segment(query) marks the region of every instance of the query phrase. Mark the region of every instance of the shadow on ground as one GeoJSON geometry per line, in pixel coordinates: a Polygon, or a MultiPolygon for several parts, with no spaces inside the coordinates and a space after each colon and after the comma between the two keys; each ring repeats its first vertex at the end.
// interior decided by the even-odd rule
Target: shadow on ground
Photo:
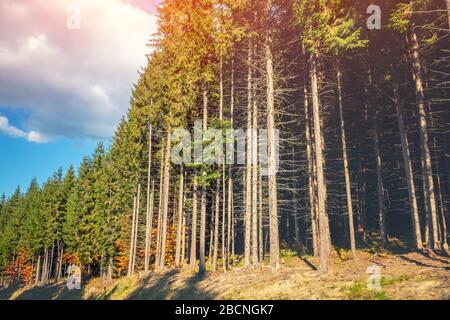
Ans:
{"type": "MultiPolygon", "coordinates": [[[[55,284],[53,285],[45,285],[34,287],[27,289],[22,289],[19,294],[15,295],[14,299],[17,300],[82,300],[82,290],[77,290],[69,291],[64,284],[55,284]]],[[[11,299],[13,295],[19,288],[8,288],[0,291],[0,300],[7,300],[11,299]]]]}
{"type": "MultiPolygon", "coordinates": [[[[138,285],[126,298],[130,300],[209,300],[214,298],[213,294],[199,287],[200,282],[206,278],[204,274],[193,274],[189,277],[187,277],[181,273],[179,269],[174,269],[162,274],[152,274],[145,277],[139,281],[138,285]]],[[[109,299],[114,298],[114,293],[121,289],[116,285],[112,290],[99,299],[109,299]]]]}

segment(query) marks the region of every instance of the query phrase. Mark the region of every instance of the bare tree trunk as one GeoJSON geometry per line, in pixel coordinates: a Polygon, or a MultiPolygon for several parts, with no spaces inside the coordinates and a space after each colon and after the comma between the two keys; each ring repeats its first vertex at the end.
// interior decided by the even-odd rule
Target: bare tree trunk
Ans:
{"type": "Polygon", "coordinates": [[[324,164],[323,157],[323,145],[321,129],[321,125],[319,101],[318,83],[317,74],[317,61],[315,56],[312,56],[311,67],[311,83],[312,87],[313,113],[315,149],[316,162],[315,160],[317,175],[316,174],[317,181],[318,211],[319,237],[320,243],[319,247],[320,257],[320,268],[322,272],[327,272],[328,268],[327,262],[329,254],[329,230],[327,226],[326,200],[325,181],[323,165],[324,164]]]}
{"type": "Polygon", "coordinates": [[[39,255],[38,258],[37,266],[36,271],[35,281],[35,285],[38,285],[40,281],[41,261],[41,255],[39,255]]]}
{"type": "Polygon", "coordinates": [[[252,178],[251,180],[252,206],[252,264],[257,265],[259,261],[258,250],[258,170],[258,111],[258,104],[256,100],[256,93],[257,88],[256,79],[254,79],[253,82],[252,94],[253,98],[252,104],[253,106],[252,114],[251,147],[251,159],[252,165],[251,170],[252,178]]]}
{"type": "Polygon", "coordinates": [[[152,186],[151,178],[152,156],[152,126],[153,125],[149,124],[148,150],[147,180],[147,197],[146,220],[146,227],[145,250],[145,258],[144,268],[147,273],[149,270],[151,248],[153,216],[153,208],[154,182],[152,186]]]}
{"type": "Polygon", "coordinates": [[[247,65],[248,63],[247,95],[248,93],[247,110],[247,139],[246,137],[247,144],[245,178],[245,212],[244,221],[245,227],[244,260],[244,266],[249,268],[251,261],[251,228],[252,206],[252,194],[251,190],[252,176],[252,139],[252,133],[251,129],[252,123],[253,79],[253,44],[251,38],[249,42],[247,65]]]}
{"type": "Polygon", "coordinates": [[[44,256],[43,267],[42,274],[41,283],[46,283],[47,279],[48,257],[48,250],[46,247],[44,251],[44,256]]]}
{"type": "MultiPolygon", "coordinates": [[[[228,183],[227,204],[228,208],[227,209],[228,213],[227,226],[227,261],[228,261],[227,265],[229,265],[230,259],[231,247],[232,225],[233,203],[232,199],[233,195],[233,185],[232,170],[230,165],[228,183]]],[[[234,73],[235,73],[234,68],[234,53],[232,50],[231,57],[231,81],[230,104],[230,118],[231,128],[233,128],[234,122],[234,110],[235,96],[234,73]]]]}
{"type": "MultiPolygon", "coordinates": [[[[206,194],[206,190],[202,186],[201,199],[201,206],[200,229],[200,249],[199,256],[200,260],[199,265],[199,273],[205,273],[205,261],[206,239],[206,209],[207,203],[206,194]]],[[[208,127],[208,97],[206,87],[203,93],[203,131],[205,132],[208,127]]],[[[206,174],[204,171],[202,174],[206,174]]]]}
{"type": "Polygon", "coordinates": [[[158,214],[157,237],[156,246],[155,269],[157,269],[160,267],[161,253],[162,220],[163,202],[163,196],[164,188],[163,190],[164,182],[164,167],[165,159],[164,161],[165,153],[165,144],[163,141],[161,149],[160,175],[159,194],[158,214]]]}
{"type": "Polygon", "coordinates": [[[55,244],[53,241],[52,246],[51,254],[50,258],[48,274],[47,279],[52,279],[53,264],[54,256],[54,252],[55,244]]]}
{"type": "Polygon", "coordinates": [[[218,252],[219,234],[219,218],[220,204],[219,199],[220,199],[219,195],[220,185],[221,184],[217,183],[215,194],[215,206],[214,227],[214,239],[212,263],[212,272],[215,272],[217,267],[218,252]]]}
{"type": "Polygon", "coordinates": [[[59,240],[58,243],[58,260],[57,265],[56,282],[58,282],[62,277],[62,269],[63,261],[64,249],[63,245],[59,240]]]}
{"type": "Polygon", "coordinates": [[[209,246],[209,250],[208,259],[211,266],[213,258],[214,240],[214,222],[215,214],[211,214],[210,223],[210,237],[209,246]]]}
{"type": "Polygon", "coordinates": [[[171,132],[169,127],[167,135],[166,150],[166,154],[164,158],[164,175],[163,200],[162,204],[163,208],[162,226],[161,247],[160,269],[164,269],[165,265],[165,259],[167,254],[166,249],[167,226],[168,222],[168,214],[169,198],[170,176],[170,163],[171,141],[171,132]]]}
{"type": "Polygon", "coordinates": [[[191,232],[191,237],[190,260],[190,266],[194,269],[196,265],[197,255],[196,251],[197,247],[197,231],[198,209],[198,186],[197,177],[195,174],[193,184],[193,207],[192,211],[191,232]]]}
{"type": "Polygon", "coordinates": [[[406,178],[407,182],[410,206],[412,222],[412,228],[416,249],[423,250],[423,246],[421,232],[419,214],[417,202],[415,185],[408,140],[408,138],[403,116],[400,96],[399,91],[398,83],[394,80],[393,84],[394,98],[395,103],[402,146],[402,151],[403,155],[406,178]]]}
{"type": "Polygon", "coordinates": [[[419,52],[419,45],[415,31],[411,28],[410,36],[414,75],[419,119],[420,131],[420,139],[421,151],[425,181],[427,200],[430,209],[431,245],[432,249],[439,250],[440,248],[440,244],[438,236],[438,227],[436,203],[433,178],[431,154],[430,155],[427,117],[425,107],[425,101],[422,76],[421,72],[422,68],[419,52]]]}
{"type": "Polygon", "coordinates": [[[178,268],[180,266],[181,250],[182,224],[183,226],[183,210],[184,188],[184,173],[182,172],[181,171],[180,178],[179,194],[178,199],[179,200],[178,207],[178,225],[177,232],[176,245],[175,264],[178,268]]]}
{"type": "Polygon", "coordinates": [[[138,234],[139,224],[140,206],[140,202],[141,186],[142,185],[138,184],[137,193],[136,207],[135,214],[135,221],[134,230],[135,228],[134,235],[133,249],[132,260],[132,265],[131,274],[135,274],[136,258],[137,252],[138,234]]]}
{"type": "Polygon", "coordinates": [[[206,240],[206,209],[207,203],[206,194],[206,190],[202,189],[201,194],[201,207],[200,228],[200,245],[199,260],[200,258],[199,265],[199,273],[203,273],[206,271],[205,266],[205,262],[206,240]]]}
{"type": "Polygon", "coordinates": [[[131,222],[130,231],[131,229],[130,242],[129,254],[128,265],[128,276],[131,276],[132,274],[133,255],[134,247],[134,243],[135,235],[134,237],[135,231],[135,224],[136,214],[137,198],[135,193],[133,200],[133,209],[131,222]]]}
{"type": "Polygon", "coordinates": [[[304,95],[304,101],[305,123],[305,128],[306,150],[308,166],[308,191],[309,207],[311,222],[311,227],[313,250],[314,256],[317,257],[319,256],[319,244],[317,224],[316,198],[315,187],[315,160],[312,153],[312,143],[310,129],[310,121],[309,108],[308,93],[306,85],[306,80],[305,78],[304,95]]]}
{"type": "Polygon", "coordinates": [[[280,266],[279,230],[278,211],[277,179],[276,174],[276,150],[275,127],[275,103],[274,80],[273,58],[272,49],[272,37],[270,28],[270,17],[272,9],[272,0],[267,0],[267,9],[266,9],[269,26],[268,27],[265,44],[265,50],[267,85],[267,106],[268,158],[268,175],[269,197],[269,214],[270,250],[270,265],[274,270],[278,270],[280,266]]]}
{"type": "Polygon", "coordinates": [[[228,263],[227,264],[227,268],[230,264],[231,246],[231,245],[232,238],[231,240],[232,233],[231,235],[232,227],[232,215],[233,209],[232,207],[233,203],[232,199],[233,193],[233,182],[231,176],[230,176],[228,180],[228,184],[227,203],[227,215],[228,213],[227,222],[227,259],[228,263]]]}
{"type": "Polygon", "coordinates": [[[263,211],[263,207],[262,182],[262,177],[260,173],[259,175],[259,195],[258,193],[259,199],[259,223],[258,227],[259,231],[258,237],[259,241],[259,262],[262,263],[264,259],[263,242],[263,216],[264,218],[263,211]]]}
{"type": "Polygon", "coordinates": [[[384,188],[382,174],[382,163],[380,147],[378,128],[377,121],[377,111],[373,109],[373,117],[374,139],[374,148],[376,160],[377,187],[378,193],[378,211],[380,227],[381,236],[383,245],[387,245],[388,241],[386,230],[385,205],[384,192],[384,188]]]}
{"type": "Polygon", "coordinates": [[[443,199],[441,187],[441,180],[439,172],[437,172],[438,194],[440,209],[440,217],[441,235],[440,239],[443,253],[449,256],[450,254],[450,253],[447,240],[447,233],[446,212],[446,208],[443,199]]]}
{"type": "MultiPolygon", "coordinates": [[[[182,216],[182,232],[181,251],[181,260],[180,265],[183,266],[185,265],[186,244],[186,216],[184,211],[183,209],[182,216]]],[[[183,202],[187,201],[186,200],[185,196],[183,194],[183,202]]]]}
{"type": "Polygon", "coordinates": [[[351,250],[354,258],[356,254],[356,246],[354,226],[352,196],[350,180],[349,165],[347,150],[346,136],[344,116],[343,111],[343,105],[342,82],[342,75],[338,65],[337,77],[338,81],[339,109],[340,120],[341,134],[341,138],[343,158],[344,173],[345,179],[346,193],[348,216],[348,221],[350,245],[351,250]]]}
{"type": "Polygon", "coordinates": [[[222,167],[222,221],[221,230],[222,236],[222,249],[222,263],[223,271],[226,272],[228,264],[227,260],[226,235],[227,216],[226,207],[226,190],[227,192],[226,184],[226,174],[225,163],[222,167]]]}

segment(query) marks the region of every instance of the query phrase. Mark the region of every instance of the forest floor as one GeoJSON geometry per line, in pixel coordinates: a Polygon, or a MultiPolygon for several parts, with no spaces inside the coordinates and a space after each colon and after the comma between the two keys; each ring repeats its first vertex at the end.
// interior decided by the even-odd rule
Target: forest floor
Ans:
{"type": "Polygon", "coordinates": [[[380,300],[397,299],[406,300],[413,299],[426,300],[431,299],[450,300],[450,258],[434,255],[427,255],[414,252],[394,253],[390,252],[374,253],[367,250],[358,252],[354,260],[348,252],[341,251],[336,253],[331,260],[329,272],[325,275],[316,270],[317,260],[310,257],[301,257],[289,252],[283,253],[281,270],[274,272],[265,266],[255,269],[236,268],[227,272],[208,273],[200,275],[190,269],[173,269],[109,281],[94,278],[79,291],[68,291],[63,284],[0,290],[0,299],[31,299],[44,300],[67,299],[71,300],[78,299],[119,300],[123,299],[154,300],[174,299],[213,300],[231,299],[268,300],[275,299],[296,300],[344,299],[349,300],[380,300]],[[368,268],[375,265],[381,270],[381,288],[376,290],[367,289],[368,268]]]}

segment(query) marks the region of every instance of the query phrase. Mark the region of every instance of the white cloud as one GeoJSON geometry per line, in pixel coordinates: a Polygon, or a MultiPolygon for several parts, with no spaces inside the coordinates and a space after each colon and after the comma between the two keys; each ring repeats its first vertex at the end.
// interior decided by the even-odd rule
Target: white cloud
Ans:
{"type": "Polygon", "coordinates": [[[148,44],[151,36],[156,30],[156,17],[137,6],[141,2],[138,0],[0,0],[0,108],[19,109],[27,114],[28,118],[21,126],[27,129],[28,141],[39,142],[45,141],[42,137],[106,138],[111,135],[120,118],[124,115],[128,107],[132,85],[138,80],[138,70],[146,65],[146,56],[149,52],[148,44]],[[68,14],[67,8],[74,5],[79,6],[81,14],[81,28],[77,30],[68,30],[67,25],[68,14]]]}
{"type": "Polygon", "coordinates": [[[4,132],[3,133],[14,138],[23,138],[31,142],[38,143],[45,143],[50,141],[51,139],[43,134],[37,131],[33,131],[26,132],[22,130],[17,128],[9,123],[9,121],[6,117],[0,116],[0,132],[4,132]]]}

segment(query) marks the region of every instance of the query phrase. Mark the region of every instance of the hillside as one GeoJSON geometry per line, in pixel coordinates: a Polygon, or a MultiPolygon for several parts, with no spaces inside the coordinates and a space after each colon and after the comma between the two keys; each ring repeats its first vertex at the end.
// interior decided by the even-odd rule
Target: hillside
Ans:
{"type": "Polygon", "coordinates": [[[323,275],[312,266],[317,262],[310,258],[302,258],[287,254],[283,256],[283,264],[281,270],[275,273],[265,267],[244,272],[240,267],[226,273],[219,272],[202,276],[188,269],[173,269],[158,273],[144,274],[112,281],[94,279],[87,284],[82,291],[68,292],[63,284],[24,288],[16,290],[0,290],[0,299],[35,300],[78,300],[82,299],[115,300],[127,299],[138,300],[191,299],[204,300],[277,299],[296,300],[347,299],[353,300],[362,299],[376,300],[395,299],[418,299],[422,300],[434,299],[445,300],[450,299],[450,258],[431,257],[417,253],[392,254],[387,252],[379,254],[359,251],[356,260],[348,259],[345,255],[340,258],[335,256],[328,274],[323,275]],[[375,264],[381,267],[382,272],[381,285],[383,290],[371,291],[366,288],[367,267],[375,264]]]}

